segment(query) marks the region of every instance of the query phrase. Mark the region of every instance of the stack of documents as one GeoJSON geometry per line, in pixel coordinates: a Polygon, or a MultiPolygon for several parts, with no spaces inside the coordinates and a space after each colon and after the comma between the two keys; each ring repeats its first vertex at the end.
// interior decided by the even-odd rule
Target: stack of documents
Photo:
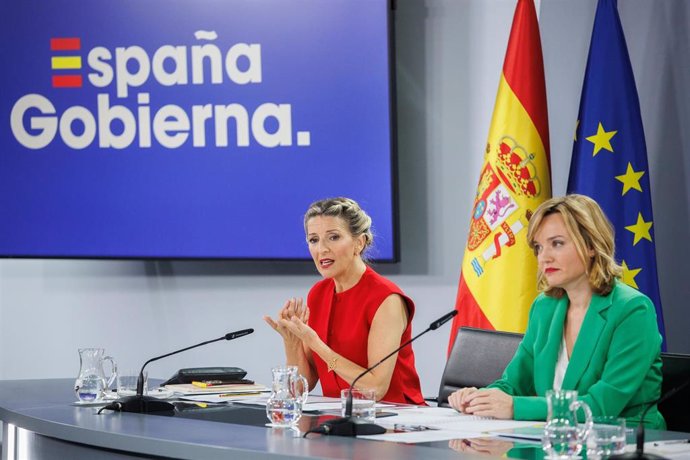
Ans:
{"type": "Polygon", "coordinates": [[[270,390],[264,385],[254,383],[252,384],[228,384],[210,385],[188,384],[179,384],[165,385],[165,389],[171,391],[181,399],[196,401],[201,402],[221,403],[258,398],[263,396],[267,396],[270,390]]]}
{"type": "Polygon", "coordinates": [[[165,388],[172,391],[176,394],[181,395],[211,394],[228,393],[234,393],[238,394],[245,393],[254,393],[256,394],[269,391],[267,387],[263,385],[254,383],[252,384],[231,384],[209,385],[202,385],[194,383],[190,384],[177,384],[165,385],[165,388]]]}

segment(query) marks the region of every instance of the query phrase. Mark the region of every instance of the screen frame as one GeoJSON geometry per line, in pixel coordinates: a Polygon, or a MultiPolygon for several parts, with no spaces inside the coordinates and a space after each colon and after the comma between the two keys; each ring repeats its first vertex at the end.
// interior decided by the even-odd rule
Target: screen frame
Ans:
{"type": "MultiPolygon", "coordinates": [[[[370,258],[366,262],[388,264],[400,263],[401,256],[399,197],[398,145],[397,140],[397,98],[395,46],[395,20],[396,0],[386,0],[386,15],[388,62],[388,99],[389,147],[390,182],[391,186],[390,196],[391,200],[390,206],[391,216],[391,241],[392,257],[370,258]]],[[[304,258],[296,257],[288,258],[274,257],[235,257],[222,255],[217,257],[211,256],[185,256],[173,255],[169,256],[119,255],[102,255],[54,254],[10,254],[0,253],[0,259],[48,259],[71,260],[121,260],[160,261],[205,261],[274,262],[302,263],[311,261],[307,254],[304,258]]],[[[374,250],[376,246],[376,237],[374,243],[374,250]]],[[[374,232],[376,226],[374,221],[374,232]]]]}

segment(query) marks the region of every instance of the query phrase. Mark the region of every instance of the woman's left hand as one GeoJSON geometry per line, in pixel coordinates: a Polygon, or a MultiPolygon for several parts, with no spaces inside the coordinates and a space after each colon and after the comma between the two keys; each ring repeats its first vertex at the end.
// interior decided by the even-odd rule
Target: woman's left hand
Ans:
{"type": "Polygon", "coordinates": [[[481,416],[489,416],[501,419],[512,419],[514,414],[513,405],[513,397],[497,389],[483,389],[473,393],[466,398],[464,413],[481,416]]]}
{"type": "MultiPolygon", "coordinates": [[[[317,333],[304,321],[299,316],[293,316],[288,319],[282,318],[278,320],[279,324],[290,332],[305,344],[308,348],[313,349],[316,340],[319,340],[317,333]]],[[[308,311],[305,316],[308,318],[308,311]]]]}

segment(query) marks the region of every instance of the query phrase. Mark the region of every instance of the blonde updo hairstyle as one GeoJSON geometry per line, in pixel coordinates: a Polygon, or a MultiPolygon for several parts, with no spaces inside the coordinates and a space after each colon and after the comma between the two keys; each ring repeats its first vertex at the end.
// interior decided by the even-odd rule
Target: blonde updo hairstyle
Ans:
{"type": "Polygon", "coordinates": [[[304,217],[304,224],[305,234],[307,231],[307,224],[310,219],[318,216],[339,217],[344,221],[349,231],[354,238],[358,238],[360,235],[364,235],[364,245],[360,255],[362,259],[367,260],[364,254],[373,243],[372,220],[366,212],[362,210],[357,202],[349,198],[341,197],[329,198],[317,201],[310,205],[304,217]]]}
{"type": "MultiPolygon", "coordinates": [[[[621,266],[617,264],[614,258],[615,251],[614,230],[612,225],[596,201],[586,196],[577,194],[572,194],[561,197],[556,197],[548,200],[541,204],[530,219],[527,234],[528,245],[535,250],[535,243],[534,238],[545,217],[557,213],[561,215],[569,235],[573,240],[578,254],[584,264],[590,285],[595,293],[602,295],[606,295],[611,292],[615,284],[615,280],[621,276],[622,270],[621,266]]],[[[537,288],[550,297],[561,298],[565,293],[564,288],[550,287],[543,273],[538,272],[537,288]]]]}

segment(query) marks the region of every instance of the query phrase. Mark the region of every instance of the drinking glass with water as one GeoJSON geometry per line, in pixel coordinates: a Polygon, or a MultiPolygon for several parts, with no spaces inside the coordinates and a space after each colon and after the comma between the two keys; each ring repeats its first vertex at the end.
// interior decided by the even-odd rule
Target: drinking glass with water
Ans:
{"type": "Polygon", "coordinates": [[[622,453],[625,451],[626,439],[626,419],[610,416],[597,416],[593,418],[593,426],[587,440],[587,454],[588,458],[594,458],[622,453]]]}
{"type": "Polygon", "coordinates": [[[357,421],[368,423],[374,423],[376,414],[376,394],[374,389],[343,389],[341,392],[341,397],[342,417],[347,416],[346,411],[347,401],[350,396],[352,392],[352,412],[351,416],[357,421]]]}

